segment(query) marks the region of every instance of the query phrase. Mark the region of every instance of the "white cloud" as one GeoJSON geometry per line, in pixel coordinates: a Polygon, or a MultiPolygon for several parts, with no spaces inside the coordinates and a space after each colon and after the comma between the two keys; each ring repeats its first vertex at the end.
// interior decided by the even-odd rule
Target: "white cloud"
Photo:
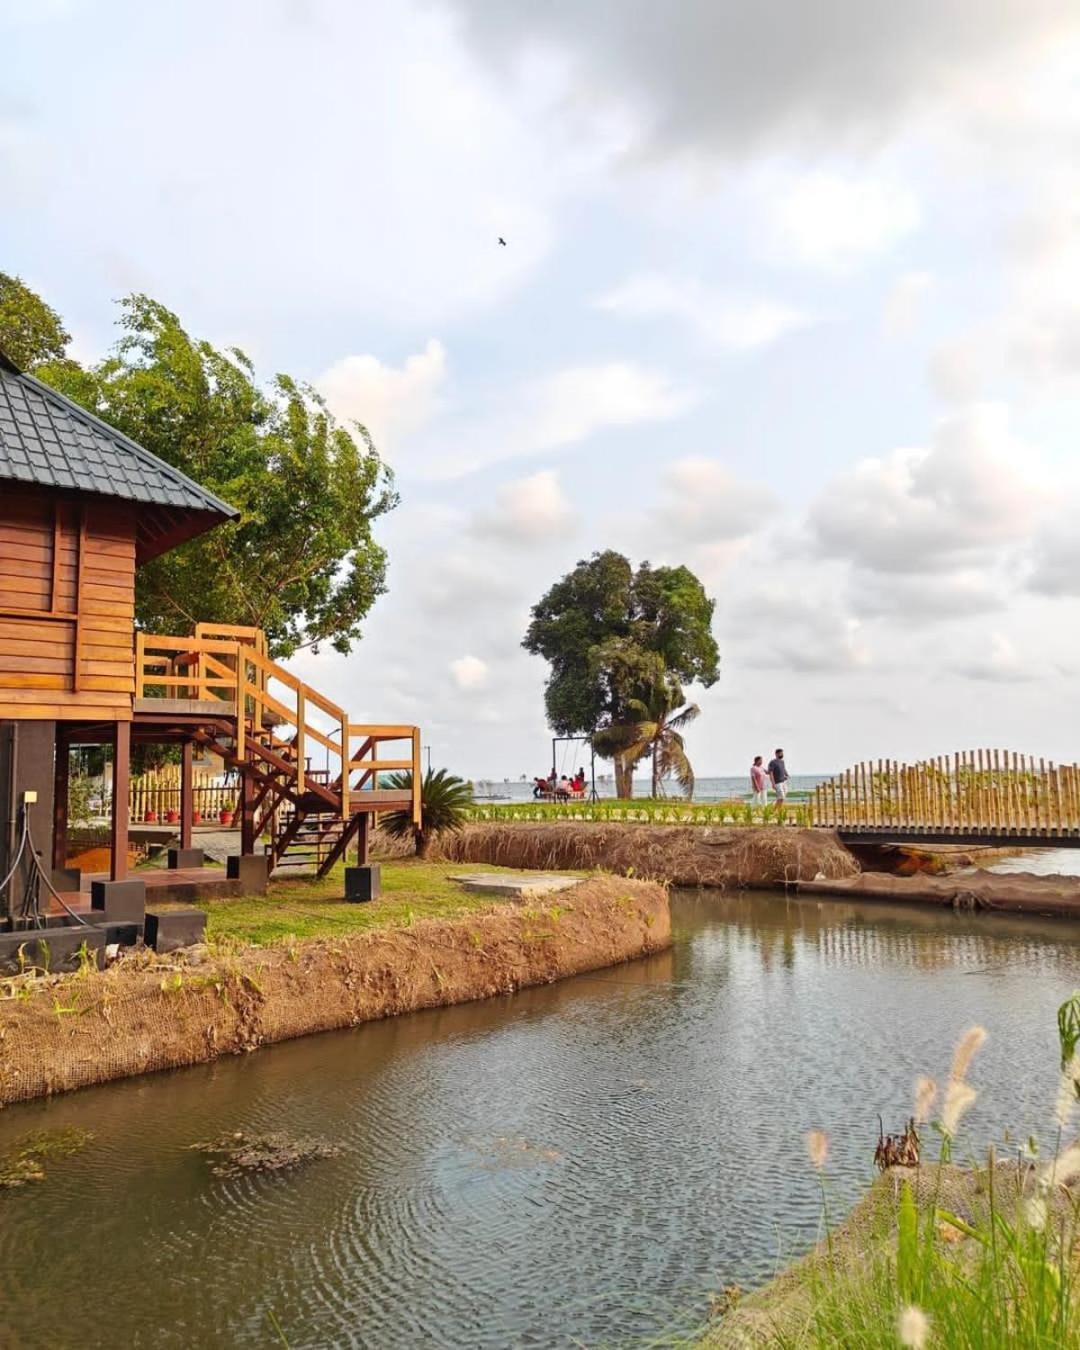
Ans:
{"type": "Polygon", "coordinates": [[[1028,582],[1030,589],[1042,595],[1053,597],[1080,597],[1080,535],[1077,531],[1077,502],[1067,500],[1062,506],[1058,517],[1033,542],[1032,570],[1028,582]]]}
{"type": "Polygon", "coordinates": [[[450,662],[450,671],[455,683],[460,690],[469,692],[481,690],[487,686],[489,678],[489,668],[486,662],[472,655],[466,655],[450,662]]]}
{"type": "Polygon", "coordinates": [[[890,338],[899,338],[909,335],[921,319],[926,302],[934,287],[934,277],[927,271],[910,271],[899,277],[887,293],[883,309],[882,324],[884,333],[890,338]]]}
{"type": "Polygon", "coordinates": [[[502,486],[497,490],[494,510],[476,513],[471,531],[480,538],[492,538],[500,542],[520,546],[532,546],[565,538],[574,532],[577,522],[576,514],[562,489],[556,471],[545,470],[502,486]]]}
{"type": "Polygon", "coordinates": [[[931,353],[927,369],[928,381],[933,392],[945,403],[966,404],[977,398],[985,386],[994,356],[992,349],[993,335],[990,331],[972,330],[941,344],[931,353]]]}
{"type": "Polygon", "coordinates": [[[793,582],[779,581],[747,589],[732,606],[732,623],[723,625],[731,632],[731,641],[744,664],[760,668],[809,673],[845,674],[866,669],[872,663],[872,653],[863,639],[860,622],[830,599],[808,595],[802,579],[793,582]]]}
{"type": "Polygon", "coordinates": [[[485,415],[469,423],[440,427],[438,439],[423,453],[421,469],[434,478],[452,478],[504,460],[565,448],[605,430],[671,420],[690,410],[698,399],[697,391],[656,369],[630,360],[579,364],[524,382],[518,387],[491,400],[485,415]]]}
{"type": "Polygon", "coordinates": [[[680,544],[713,544],[744,539],[763,529],[776,500],[771,490],[762,485],[741,480],[718,460],[702,457],[687,457],[676,462],[664,474],[661,489],[661,500],[654,514],[654,524],[680,544]]]}
{"type": "Polygon", "coordinates": [[[853,579],[850,598],[853,612],[861,618],[899,621],[907,626],[956,621],[997,611],[1005,607],[1011,592],[1008,580],[986,571],[935,572],[928,574],[911,575],[857,571],[853,579]]]}
{"type": "Polygon", "coordinates": [[[571,367],[538,382],[531,391],[537,418],[524,442],[533,451],[558,447],[580,441],[601,429],[668,420],[688,410],[696,399],[690,390],[679,386],[663,373],[627,361],[613,361],[601,364],[571,367]]]}
{"type": "Polygon", "coordinates": [[[768,205],[771,251],[778,259],[831,272],[846,272],[891,249],[920,226],[922,213],[916,195],[906,186],[869,177],[853,177],[816,170],[779,189],[768,205]]]}
{"type": "Polygon", "coordinates": [[[1041,670],[1045,674],[1046,663],[1041,659],[1034,668],[1023,659],[1011,640],[1004,634],[996,632],[991,634],[989,648],[975,657],[955,663],[952,667],[952,672],[973,680],[997,683],[1010,683],[1025,682],[1036,678],[1041,670]]]}
{"type": "Polygon", "coordinates": [[[806,150],[878,143],[905,117],[933,117],[1006,56],[1015,70],[1049,48],[1078,23],[1074,8],[1060,0],[938,0],[917,10],[885,0],[823,0],[815,4],[793,4],[788,0],[684,0],[675,7],[657,5],[654,0],[622,0],[618,7],[567,0],[455,0],[467,22],[468,39],[502,71],[516,55],[539,48],[559,51],[571,66],[580,103],[616,103],[636,111],[647,150],[749,155],[783,144],[806,150]]]}
{"type": "Polygon", "coordinates": [[[750,351],[770,345],[784,336],[814,322],[810,316],[791,306],[765,299],[741,299],[709,288],[694,280],[670,278],[657,275],[641,275],[630,278],[594,301],[596,308],[628,318],[672,318],[685,322],[707,346],[726,351],[750,351]]]}
{"type": "Polygon", "coordinates": [[[808,513],[811,534],[820,556],[845,559],[868,571],[891,573],[922,573],[965,566],[1004,546],[1026,540],[1046,495],[1030,473],[1024,474],[1015,465],[1026,457],[1011,437],[1007,413],[1002,406],[984,404],[939,423],[931,449],[898,450],[885,459],[866,459],[827,487],[808,513]]]}
{"type": "Polygon", "coordinates": [[[379,448],[392,451],[397,443],[427,425],[434,415],[447,372],[446,352],[442,344],[432,337],[422,352],[409,356],[400,368],[389,366],[373,355],[350,355],[336,362],[313,382],[337,417],[361,422],[368,428],[379,448]]]}

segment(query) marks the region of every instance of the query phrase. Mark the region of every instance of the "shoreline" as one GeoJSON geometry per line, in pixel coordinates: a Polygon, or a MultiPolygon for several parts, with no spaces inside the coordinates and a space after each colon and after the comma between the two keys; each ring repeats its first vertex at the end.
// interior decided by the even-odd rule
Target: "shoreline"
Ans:
{"type": "MultiPolygon", "coordinates": [[[[458,863],[483,863],[526,869],[571,870],[599,869],[620,875],[650,878],[681,889],[784,890],[802,896],[901,902],[975,911],[1028,914],[1057,918],[1080,918],[1080,878],[1019,872],[1000,873],[922,868],[892,872],[862,870],[856,854],[830,829],[787,826],[727,827],[566,822],[552,823],[475,823],[439,842],[438,857],[458,863]]],[[[959,870],[980,854],[996,857],[1017,854],[1015,849],[984,850],[943,846],[895,849],[896,858],[946,859],[959,870]]]]}
{"type": "Polygon", "coordinates": [[[0,1107],[146,1073],[195,1065],[281,1041],[428,1008],[493,997],[651,955],[672,945],[667,890],[658,883],[597,876],[541,901],[500,904],[453,918],[420,920],[411,926],[376,928],[357,935],[284,941],[268,947],[199,947],[159,957],[147,952],[120,960],[105,970],[44,978],[26,986],[27,994],[0,1002],[0,1107]]]}
{"type": "Polygon", "coordinates": [[[800,880],[792,887],[798,895],[911,903],[969,911],[1026,914],[1056,918],[1080,918],[1080,878],[1022,873],[961,872],[944,875],[921,873],[906,875],[866,872],[854,877],[829,880],[800,880]]]}

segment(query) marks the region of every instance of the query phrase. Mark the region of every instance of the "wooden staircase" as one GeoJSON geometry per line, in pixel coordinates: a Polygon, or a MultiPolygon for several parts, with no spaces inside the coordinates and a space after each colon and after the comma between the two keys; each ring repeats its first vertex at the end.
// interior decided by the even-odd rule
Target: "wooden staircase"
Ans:
{"type": "Polygon", "coordinates": [[[262,630],[200,624],[191,638],[137,634],[135,716],[160,716],[165,706],[190,729],[191,738],[240,774],[242,851],[249,854],[263,839],[272,869],[312,865],[319,876],[325,875],[355,839],[364,857],[371,826],[379,812],[405,810],[420,824],[420,732],[415,726],[352,723],[341,708],[268,657],[262,630]],[[411,786],[401,790],[380,785],[381,773],[410,770],[411,786]],[[378,758],[382,744],[409,741],[408,758],[378,758]],[[324,769],[310,766],[314,757],[324,758],[324,769]]]}

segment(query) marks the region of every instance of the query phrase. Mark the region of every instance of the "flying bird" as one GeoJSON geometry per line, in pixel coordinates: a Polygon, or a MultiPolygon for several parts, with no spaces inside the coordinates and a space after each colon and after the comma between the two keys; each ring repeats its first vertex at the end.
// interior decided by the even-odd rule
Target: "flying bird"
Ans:
{"type": "Polygon", "coordinates": [[[506,246],[506,242],[504,238],[500,237],[498,239],[498,244],[502,246],[506,246]]]}

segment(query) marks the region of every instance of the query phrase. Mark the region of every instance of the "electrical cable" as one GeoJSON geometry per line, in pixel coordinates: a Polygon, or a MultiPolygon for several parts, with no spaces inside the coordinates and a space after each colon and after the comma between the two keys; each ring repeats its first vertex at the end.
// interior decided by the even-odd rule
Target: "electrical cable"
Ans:
{"type": "Polygon", "coordinates": [[[29,827],[29,813],[27,810],[27,834],[31,847],[31,857],[39,876],[53,897],[57,901],[70,917],[82,926],[93,927],[89,922],[70,907],[56,890],[41,864],[40,856],[34,847],[32,834],[29,827]]]}
{"type": "Polygon", "coordinates": [[[29,834],[29,817],[24,804],[22,812],[23,820],[23,828],[14,862],[9,872],[0,884],[0,896],[1,898],[8,884],[16,874],[29,834]]]}
{"type": "Polygon", "coordinates": [[[31,829],[29,803],[22,804],[22,833],[14,862],[8,874],[0,884],[0,898],[15,876],[24,853],[29,845],[30,874],[27,878],[20,915],[21,920],[36,920],[39,925],[47,925],[47,917],[41,915],[36,883],[44,882],[47,889],[65,912],[81,926],[92,927],[85,919],[72,909],[56,890],[42,865],[40,857],[35,847],[31,829]]]}

